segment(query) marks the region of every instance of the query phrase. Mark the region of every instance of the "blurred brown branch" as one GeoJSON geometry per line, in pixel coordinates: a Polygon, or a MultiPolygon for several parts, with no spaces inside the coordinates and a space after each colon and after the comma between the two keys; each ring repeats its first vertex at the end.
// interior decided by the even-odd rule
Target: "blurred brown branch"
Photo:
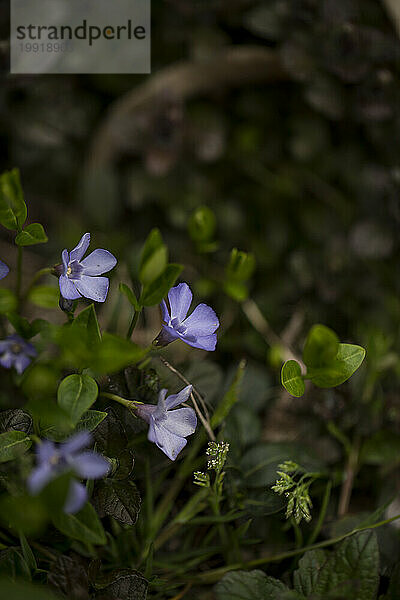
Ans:
{"type": "Polygon", "coordinates": [[[126,132],[126,124],[141,111],[151,108],[155,102],[164,97],[182,101],[194,96],[255,83],[275,82],[288,79],[276,52],[266,48],[255,46],[242,46],[238,47],[228,47],[215,56],[213,60],[201,62],[187,61],[176,63],[154,74],[143,84],[137,87],[111,105],[107,114],[92,142],[88,167],[98,169],[112,162],[121,145],[121,132],[126,132]]]}

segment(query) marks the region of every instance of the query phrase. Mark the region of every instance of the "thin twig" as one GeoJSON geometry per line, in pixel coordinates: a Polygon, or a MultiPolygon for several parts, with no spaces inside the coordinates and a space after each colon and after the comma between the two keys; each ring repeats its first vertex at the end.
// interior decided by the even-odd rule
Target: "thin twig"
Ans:
{"type": "MultiPolygon", "coordinates": [[[[200,420],[204,427],[209,437],[214,442],[216,438],[212,430],[209,419],[209,414],[207,409],[205,403],[204,399],[194,386],[192,386],[191,400],[200,420]],[[197,397],[205,413],[206,417],[204,417],[197,404],[195,396],[197,397]]],[[[181,373],[167,361],[164,357],[160,356],[159,358],[164,365],[166,367],[178,377],[181,381],[187,385],[193,385],[184,377],[185,376],[181,373]]]]}
{"type": "Polygon", "coordinates": [[[251,299],[248,299],[242,303],[242,310],[252,325],[265,339],[269,346],[279,346],[282,350],[285,360],[295,359],[302,367],[304,366],[301,359],[284,340],[275,333],[255,302],[251,299]]]}
{"type": "Polygon", "coordinates": [[[348,457],[344,473],[344,479],[341,490],[338,508],[338,517],[343,517],[348,511],[355,477],[358,466],[358,462],[359,442],[357,441],[348,456],[348,457]]]}
{"type": "Polygon", "coordinates": [[[189,582],[184,588],[184,589],[171,599],[172,600],[181,600],[191,588],[192,587],[192,583],[189,582]]]}

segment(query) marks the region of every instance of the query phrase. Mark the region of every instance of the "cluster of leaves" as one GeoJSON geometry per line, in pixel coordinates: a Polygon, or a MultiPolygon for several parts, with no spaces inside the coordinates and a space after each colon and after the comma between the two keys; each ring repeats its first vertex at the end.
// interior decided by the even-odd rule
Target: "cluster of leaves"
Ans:
{"type": "Polygon", "coordinates": [[[305,344],[302,358],[307,369],[305,374],[301,375],[301,366],[297,361],[293,360],[286,361],[282,368],[281,377],[282,383],[289,393],[299,398],[305,393],[305,378],[310,380],[319,388],[329,388],[337,386],[343,383],[352,376],[354,372],[358,369],[365,357],[365,349],[357,345],[340,343],[337,335],[330,329],[322,325],[314,325],[308,334],[305,344]]]}

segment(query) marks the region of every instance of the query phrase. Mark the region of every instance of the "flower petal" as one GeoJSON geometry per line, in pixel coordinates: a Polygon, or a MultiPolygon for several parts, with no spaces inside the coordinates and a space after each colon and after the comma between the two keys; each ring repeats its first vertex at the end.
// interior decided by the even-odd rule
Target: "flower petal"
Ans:
{"type": "Polygon", "coordinates": [[[60,275],[59,282],[60,292],[63,297],[68,300],[73,300],[77,299],[81,297],[81,295],[76,288],[74,283],[65,275],[60,275]]]}
{"type": "Polygon", "coordinates": [[[77,452],[81,450],[91,444],[92,440],[91,434],[88,431],[84,430],[72,436],[64,442],[60,448],[60,453],[64,456],[77,452]]]}
{"type": "Polygon", "coordinates": [[[4,262],[0,261],[0,279],[3,279],[9,272],[9,268],[4,262]]]}
{"type": "Polygon", "coordinates": [[[52,467],[49,463],[45,463],[32,470],[27,480],[27,486],[30,493],[35,495],[39,493],[49,482],[53,476],[53,471],[52,467]]]}
{"type": "Polygon", "coordinates": [[[109,286],[109,282],[108,278],[104,277],[93,277],[85,275],[82,275],[79,281],[76,281],[76,286],[79,292],[85,297],[93,300],[99,302],[105,302],[107,295],[109,286]]]}
{"type": "Polygon", "coordinates": [[[184,388],[177,394],[171,395],[167,397],[165,402],[167,410],[174,408],[183,402],[187,400],[192,392],[192,385],[189,385],[184,388]]]}
{"type": "Polygon", "coordinates": [[[163,299],[160,305],[162,316],[163,321],[166,323],[168,323],[170,319],[170,315],[165,301],[163,299]]]}
{"type": "Polygon", "coordinates": [[[80,263],[84,268],[83,274],[91,276],[97,276],[107,272],[111,270],[117,263],[117,259],[108,251],[104,249],[96,249],[84,259],[80,263]]]}
{"type": "Polygon", "coordinates": [[[167,408],[165,400],[168,390],[164,388],[160,390],[158,397],[158,401],[156,409],[154,412],[154,417],[155,419],[163,417],[166,414],[167,408]]]}
{"type": "Polygon", "coordinates": [[[24,370],[28,367],[31,362],[31,359],[27,356],[22,353],[15,355],[14,366],[18,374],[22,374],[24,370]]]}
{"type": "Polygon", "coordinates": [[[185,438],[172,433],[163,427],[156,424],[155,423],[154,428],[155,443],[170,459],[174,461],[182,449],[186,446],[187,442],[185,438]]]}
{"type": "Polygon", "coordinates": [[[167,413],[167,419],[161,425],[170,432],[181,437],[185,437],[194,433],[197,425],[197,419],[195,411],[189,407],[174,410],[167,413]]]}
{"type": "Polygon", "coordinates": [[[199,304],[194,310],[189,317],[186,318],[183,323],[187,329],[187,334],[189,334],[198,337],[203,336],[207,336],[214,333],[219,326],[219,321],[216,314],[212,308],[205,304],[199,304]]]}
{"type": "Polygon", "coordinates": [[[170,306],[171,319],[177,318],[180,322],[184,320],[190,307],[192,300],[192,293],[189,287],[186,283],[182,283],[170,289],[168,293],[168,297],[170,306]]]}
{"type": "Polygon", "coordinates": [[[5,368],[9,369],[13,366],[15,355],[8,351],[6,351],[0,358],[0,365],[5,368]]]}
{"type": "Polygon", "coordinates": [[[190,337],[186,339],[184,335],[179,337],[190,346],[208,351],[214,351],[216,346],[217,340],[217,334],[210,334],[212,335],[196,337],[193,339],[190,337]]]}
{"type": "Polygon", "coordinates": [[[65,248],[62,252],[62,258],[63,270],[63,274],[66,275],[69,263],[70,262],[68,250],[66,249],[65,248]]]}
{"type": "Polygon", "coordinates": [[[95,452],[91,451],[86,451],[74,456],[69,462],[70,465],[79,476],[86,479],[97,479],[106,475],[110,469],[110,464],[106,459],[95,452]]]}
{"type": "Polygon", "coordinates": [[[48,440],[44,440],[36,446],[36,452],[38,460],[40,464],[45,463],[50,461],[52,457],[56,454],[56,449],[55,445],[52,441],[48,440]]]}
{"type": "Polygon", "coordinates": [[[68,492],[66,501],[63,508],[64,512],[70,514],[74,514],[78,512],[82,509],[87,500],[88,495],[87,492],[86,487],[82,484],[72,479],[68,492]]]}
{"type": "Polygon", "coordinates": [[[74,261],[75,260],[80,261],[87,250],[88,247],[90,242],[90,233],[85,233],[82,237],[78,244],[70,253],[70,262],[74,261]]]}

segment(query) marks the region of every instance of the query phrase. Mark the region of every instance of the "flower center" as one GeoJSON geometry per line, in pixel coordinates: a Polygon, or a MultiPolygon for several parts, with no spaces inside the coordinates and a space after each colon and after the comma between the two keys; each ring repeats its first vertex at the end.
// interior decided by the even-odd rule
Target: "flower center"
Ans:
{"type": "Polygon", "coordinates": [[[183,335],[186,333],[187,329],[187,327],[181,323],[179,319],[176,317],[171,320],[171,327],[176,331],[181,334],[183,335]]]}
{"type": "Polygon", "coordinates": [[[13,343],[11,347],[11,352],[14,354],[18,354],[22,352],[22,348],[21,344],[17,343],[13,343]]]}
{"type": "Polygon", "coordinates": [[[73,279],[79,279],[82,272],[83,268],[79,263],[79,262],[75,260],[69,263],[65,274],[68,278],[73,279]]]}

